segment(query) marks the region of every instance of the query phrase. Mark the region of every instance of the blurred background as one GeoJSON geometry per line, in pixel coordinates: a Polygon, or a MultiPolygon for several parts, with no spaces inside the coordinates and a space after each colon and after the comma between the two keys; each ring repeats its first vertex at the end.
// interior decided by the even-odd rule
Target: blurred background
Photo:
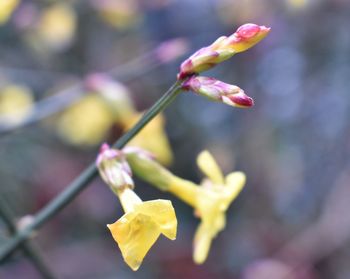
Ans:
{"type": "MultiPolygon", "coordinates": [[[[0,7],[0,200],[16,218],[34,214],[59,193],[95,158],[99,146],[103,141],[112,142],[135,122],[141,112],[151,106],[174,81],[180,63],[197,49],[213,42],[218,36],[232,34],[239,25],[249,22],[273,27],[268,37],[252,49],[236,56],[205,74],[239,86],[256,101],[252,109],[237,109],[209,101],[189,93],[183,94],[135,140],[134,144],[148,148],[177,175],[198,182],[202,179],[195,162],[197,154],[204,149],[210,150],[226,174],[238,169],[247,173],[247,186],[228,211],[226,228],[214,241],[205,265],[197,266],[192,261],[192,239],[199,220],[194,217],[192,209],[173,197],[137,180],[136,190],[142,199],[171,198],[179,221],[177,241],[169,241],[162,236],[151,249],[138,272],[132,272],[125,263],[106,226],[119,218],[123,213],[118,200],[100,179],[96,179],[84,192],[37,233],[32,242],[57,278],[202,278],[283,279],[350,279],[350,180],[350,32],[350,2],[346,0],[147,0],[31,1],[1,0],[0,7]]],[[[41,278],[39,273],[20,251],[0,266],[0,278],[41,278]]],[[[4,244],[9,235],[5,224],[0,220],[0,245],[4,244]]]]}

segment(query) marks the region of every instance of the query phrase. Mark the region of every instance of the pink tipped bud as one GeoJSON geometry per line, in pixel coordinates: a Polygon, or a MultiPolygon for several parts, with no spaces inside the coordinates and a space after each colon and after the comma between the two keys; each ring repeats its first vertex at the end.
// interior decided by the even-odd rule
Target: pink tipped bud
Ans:
{"type": "Polygon", "coordinates": [[[239,27],[235,33],[228,37],[222,36],[209,46],[203,48],[196,52],[182,63],[180,67],[180,71],[178,75],[178,79],[181,80],[189,76],[205,71],[230,58],[235,54],[246,50],[258,43],[260,41],[270,32],[270,28],[249,23],[239,27]]]}
{"type": "Polygon", "coordinates": [[[104,182],[108,184],[115,193],[126,187],[131,188],[135,187],[132,178],[132,173],[130,167],[126,161],[125,156],[123,152],[119,150],[110,148],[108,144],[104,143],[101,147],[98,156],[96,160],[96,165],[102,178],[104,182]]]}
{"type": "Polygon", "coordinates": [[[265,38],[270,31],[271,28],[250,23],[243,25],[239,27],[235,33],[229,37],[228,37],[227,41],[222,45],[224,46],[232,48],[236,53],[244,51],[252,47],[259,42],[264,38],[265,38]]]}
{"type": "Polygon", "coordinates": [[[216,79],[208,77],[196,76],[191,76],[187,81],[183,83],[183,90],[190,90],[198,94],[206,97],[214,101],[222,102],[231,106],[239,107],[244,108],[250,107],[254,105],[253,99],[246,95],[242,89],[237,86],[225,83],[216,79]]]}
{"type": "Polygon", "coordinates": [[[223,96],[222,99],[223,102],[229,105],[242,108],[248,108],[253,106],[254,104],[254,102],[252,98],[245,94],[243,90],[241,90],[241,92],[227,96],[223,96]]]}

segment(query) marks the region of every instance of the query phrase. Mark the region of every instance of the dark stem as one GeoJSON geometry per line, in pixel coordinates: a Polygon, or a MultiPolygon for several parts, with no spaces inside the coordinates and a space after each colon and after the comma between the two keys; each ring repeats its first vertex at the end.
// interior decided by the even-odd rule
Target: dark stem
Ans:
{"type": "MultiPolygon", "coordinates": [[[[22,243],[21,248],[25,254],[30,260],[41,275],[42,277],[47,279],[51,279],[55,278],[55,277],[48,267],[45,263],[45,262],[33,245],[27,240],[22,243]]],[[[1,198],[0,201],[0,214],[4,222],[7,227],[10,234],[16,234],[17,230],[16,224],[15,224],[14,220],[14,216],[11,211],[9,207],[6,204],[5,200],[1,198]]]]}
{"type": "MultiPolygon", "coordinates": [[[[15,234],[0,250],[0,262],[5,259],[35,231],[54,216],[77,196],[80,192],[86,188],[89,184],[97,175],[97,170],[95,163],[91,163],[72,183],[67,186],[63,192],[56,197],[40,211],[35,215],[33,221],[26,227],[15,234]]],[[[181,86],[182,82],[176,81],[169,89],[143,116],[133,127],[114,143],[113,147],[120,149],[122,148],[149,122],[160,112],[166,108],[176,97],[182,90],[181,86]]]]}
{"type": "MultiPolygon", "coordinates": [[[[15,132],[19,129],[36,123],[50,116],[60,112],[80,101],[86,94],[83,82],[79,82],[63,90],[52,96],[46,98],[36,103],[33,110],[29,116],[20,123],[12,124],[8,124],[8,125],[0,123],[0,135],[6,135],[15,132]]],[[[122,65],[115,67],[104,74],[112,76],[120,81],[127,82],[135,79],[141,76],[164,63],[156,60],[154,51],[151,51],[132,60],[122,65]]]]}

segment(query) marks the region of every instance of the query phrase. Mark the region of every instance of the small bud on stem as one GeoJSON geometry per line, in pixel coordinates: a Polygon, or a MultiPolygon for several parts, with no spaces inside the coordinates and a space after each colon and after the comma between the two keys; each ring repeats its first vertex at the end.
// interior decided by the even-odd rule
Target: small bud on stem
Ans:
{"type": "Polygon", "coordinates": [[[198,76],[193,76],[183,83],[183,90],[190,90],[211,100],[225,103],[231,106],[245,108],[251,107],[254,103],[253,99],[246,95],[242,89],[237,86],[225,83],[214,78],[198,76]]]}
{"type": "Polygon", "coordinates": [[[132,179],[132,173],[130,168],[126,160],[123,152],[115,149],[111,149],[106,143],[101,146],[99,155],[96,160],[96,164],[101,176],[105,183],[109,185],[113,192],[118,193],[122,190],[126,188],[134,188],[134,183],[132,179]]]}
{"type": "Polygon", "coordinates": [[[252,47],[264,38],[269,32],[270,28],[249,23],[243,25],[237,29],[237,31],[228,37],[224,36],[219,38],[211,45],[200,49],[182,63],[180,67],[180,71],[177,79],[182,80],[189,76],[205,71],[230,58],[235,54],[246,50],[252,47]]]}

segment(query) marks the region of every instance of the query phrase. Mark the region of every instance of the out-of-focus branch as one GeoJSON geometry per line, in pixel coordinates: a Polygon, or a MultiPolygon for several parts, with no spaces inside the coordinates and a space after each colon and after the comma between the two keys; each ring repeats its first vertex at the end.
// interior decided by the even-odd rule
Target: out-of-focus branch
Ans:
{"type": "MultiPolygon", "coordinates": [[[[30,260],[36,268],[43,278],[51,279],[55,278],[52,272],[45,263],[43,259],[33,245],[28,241],[23,242],[21,246],[22,249],[25,254],[30,260]]],[[[17,227],[14,221],[14,217],[11,211],[7,205],[5,200],[2,198],[0,198],[0,215],[8,229],[9,233],[13,235],[17,233],[17,227]]]]}
{"type": "MultiPolygon", "coordinates": [[[[20,230],[0,248],[0,261],[5,259],[25,241],[32,235],[32,232],[39,228],[59,212],[75,198],[80,192],[84,190],[97,175],[97,169],[94,162],[92,163],[70,184],[66,187],[64,191],[51,201],[51,202],[35,215],[32,222],[21,230],[20,230]]],[[[143,116],[132,128],[114,143],[113,147],[120,149],[124,147],[129,141],[141,131],[143,127],[172,102],[182,90],[182,81],[176,81],[169,89],[143,116]]]]}
{"type": "MultiPolygon", "coordinates": [[[[183,38],[175,38],[164,42],[154,49],[122,65],[116,67],[105,73],[121,81],[126,82],[135,79],[164,64],[170,63],[187,52],[189,47],[187,40],[183,38]]],[[[28,116],[22,121],[18,123],[4,124],[6,123],[5,118],[0,117],[0,134],[7,134],[13,132],[19,128],[27,126],[60,112],[79,101],[85,94],[84,82],[81,81],[59,92],[36,103],[28,116]]]]}

